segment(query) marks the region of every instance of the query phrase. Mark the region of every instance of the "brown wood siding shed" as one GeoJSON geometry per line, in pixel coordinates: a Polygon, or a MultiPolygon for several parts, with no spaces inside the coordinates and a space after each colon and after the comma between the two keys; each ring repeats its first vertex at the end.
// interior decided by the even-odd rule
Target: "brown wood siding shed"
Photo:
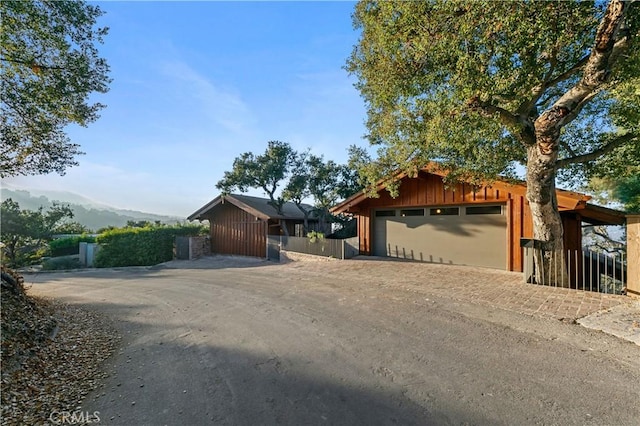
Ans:
{"type": "Polygon", "coordinates": [[[266,246],[267,222],[259,219],[243,210],[229,203],[218,206],[214,213],[210,213],[205,216],[210,222],[211,248],[213,253],[243,255],[257,257],[266,257],[266,246]]]}
{"type": "MultiPolygon", "coordinates": [[[[272,205],[268,199],[241,194],[221,194],[189,216],[187,220],[209,220],[212,253],[241,255],[256,257],[267,257],[267,236],[281,235],[281,221],[285,225],[289,235],[294,235],[298,224],[303,224],[304,218],[298,206],[290,202],[285,203],[279,213],[272,205]]],[[[318,219],[314,217],[309,217],[308,222],[317,226],[318,219]]],[[[304,205],[308,208],[312,207],[304,205]]]]}

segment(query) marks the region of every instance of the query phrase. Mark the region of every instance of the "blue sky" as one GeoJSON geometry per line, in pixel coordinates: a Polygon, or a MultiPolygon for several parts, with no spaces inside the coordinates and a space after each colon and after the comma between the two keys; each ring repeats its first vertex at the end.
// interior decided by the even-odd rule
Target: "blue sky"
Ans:
{"type": "Polygon", "coordinates": [[[352,25],[353,2],[99,2],[105,13],[99,24],[111,28],[100,51],[110,64],[113,81],[107,94],[91,98],[107,105],[99,120],[84,128],[72,126],[67,132],[86,154],[78,158],[80,166],[69,169],[65,176],[51,175],[5,179],[13,187],[71,191],[111,206],[185,217],[219,194],[214,186],[242,152],[263,153],[269,140],[283,140],[299,150],[309,149],[341,164],[347,161],[347,146],[354,144],[365,146],[365,106],[353,84],[355,80],[342,68],[358,36],[352,25]]]}

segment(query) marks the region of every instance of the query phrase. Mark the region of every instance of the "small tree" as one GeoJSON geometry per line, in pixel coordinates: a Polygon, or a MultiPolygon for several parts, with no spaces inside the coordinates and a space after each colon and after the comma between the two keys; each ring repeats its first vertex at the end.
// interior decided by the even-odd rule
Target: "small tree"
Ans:
{"type": "Polygon", "coordinates": [[[282,193],[282,198],[286,201],[292,201],[303,214],[303,226],[305,236],[309,231],[309,227],[308,222],[312,209],[303,203],[305,199],[310,198],[309,182],[310,172],[309,168],[311,156],[308,151],[301,153],[294,153],[292,163],[289,179],[282,193]]]}
{"type": "Polygon", "coordinates": [[[92,232],[88,227],[78,222],[74,221],[65,221],[58,225],[57,225],[53,231],[54,234],[88,234],[92,232]]]}
{"type": "Polygon", "coordinates": [[[42,207],[35,211],[20,209],[19,204],[11,199],[7,199],[1,203],[0,219],[2,232],[0,238],[4,246],[4,252],[10,266],[15,267],[23,266],[31,260],[38,258],[40,251],[46,248],[45,242],[50,239],[55,229],[63,220],[74,217],[70,207],[55,203],[48,211],[44,212],[42,207]]]}
{"type": "Polygon", "coordinates": [[[341,198],[340,194],[342,186],[342,173],[343,167],[330,160],[325,162],[323,157],[315,157],[311,159],[309,166],[309,177],[308,182],[310,195],[313,197],[316,212],[320,221],[320,230],[326,234],[330,233],[329,224],[332,218],[329,212],[330,207],[334,205],[341,198]]]}

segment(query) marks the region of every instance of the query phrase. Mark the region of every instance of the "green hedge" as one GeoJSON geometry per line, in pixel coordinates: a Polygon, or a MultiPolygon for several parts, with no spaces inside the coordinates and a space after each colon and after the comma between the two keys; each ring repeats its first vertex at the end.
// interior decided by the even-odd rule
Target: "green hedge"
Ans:
{"type": "Polygon", "coordinates": [[[173,244],[176,236],[191,236],[200,235],[204,228],[200,225],[176,225],[174,226],[157,226],[138,228],[121,228],[108,230],[97,237],[97,242],[100,246],[95,261],[95,267],[144,266],[154,265],[173,259],[173,244]]]}
{"type": "Polygon", "coordinates": [[[56,239],[49,242],[49,249],[51,257],[54,257],[70,255],[79,254],[79,242],[96,243],[96,238],[91,236],[85,235],[80,236],[69,237],[56,239]]]}

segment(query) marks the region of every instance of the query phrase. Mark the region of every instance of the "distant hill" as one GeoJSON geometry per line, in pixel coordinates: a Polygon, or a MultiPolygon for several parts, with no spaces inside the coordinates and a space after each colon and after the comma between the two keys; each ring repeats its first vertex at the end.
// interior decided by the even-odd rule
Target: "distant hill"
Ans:
{"type": "Polygon", "coordinates": [[[121,227],[126,225],[128,221],[159,221],[163,223],[173,224],[185,220],[183,218],[136,211],[119,209],[95,202],[78,194],[64,191],[37,191],[3,187],[0,192],[0,197],[2,201],[10,198],[19,204],[21,209],[30,210],[36,210],[42,206],[45,210],[51,207],[54,201],[62,204],[69,205],[74,214],[73,220],[85,226],[93,231],[110,226],[121,227]]]}

